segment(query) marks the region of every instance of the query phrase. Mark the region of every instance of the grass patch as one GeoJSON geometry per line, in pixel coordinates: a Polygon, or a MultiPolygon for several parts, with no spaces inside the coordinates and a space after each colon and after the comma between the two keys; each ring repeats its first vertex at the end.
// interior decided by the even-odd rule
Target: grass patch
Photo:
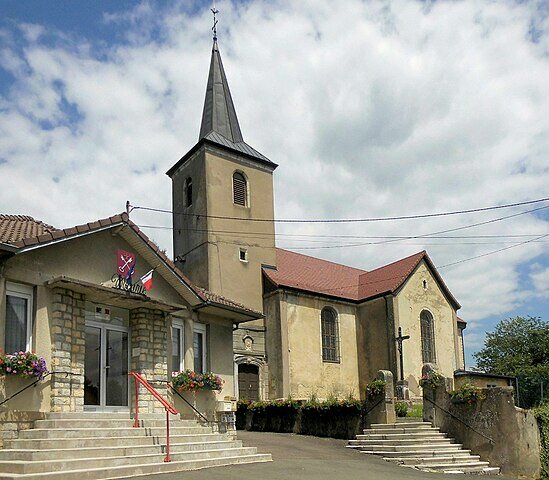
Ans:
{"type": "Polygon", "coordinates": [[[423,418],[423,405],[421,404],[413,404],[413,405],[409,407],[407,413],[407,417],[419,418],[423,418]]]}

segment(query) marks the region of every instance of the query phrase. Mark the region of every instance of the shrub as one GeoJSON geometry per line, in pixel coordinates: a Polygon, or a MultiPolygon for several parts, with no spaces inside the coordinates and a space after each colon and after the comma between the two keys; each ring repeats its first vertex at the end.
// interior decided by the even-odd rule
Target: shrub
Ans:
{"type": "Polygon", "coordinates": [[[421,377],[419,384],[422,388],[427,388],[434,389],[444,384],[444,377],[436,371],[431,371],[421,377]]]}
{"type": "Polygon", "coordinates": [[[246,419],[249,405],[252,403],[248,400],[238,400],[237,404],[236,419],[236,430],[244,430],[246,426],[246,419]]]}
{"type": "Polygon", "coordinates": [[[315,400],[304,403],[300,409],[300,420],[297,426],[297,432],[306,435],[313,435],[323,437],[341,438],[345,439],[354,438],[360,428],[362,409],[362,404],[359,400],[351,399],[339,400],[332,398],[325,401],[321,402],[315,400]]]}
{"type": "Polygon", "coordinates": [[[536,417],[540,434],[541,451],[540,454],[541,466],[540,479],[549,479],[549,402],[544,404],[533,410],[536,417]]]}
{"type": "Polygon", "coordinates": [[[198,373],[187,369],[183,372],[180,372],[173,377],[172,378],[171,382],[174,388],[179,391],[190,391],[194,392],[202,390],[221,390],[224,382],[221,377],[211,372],[203,373],[198,373]]]}
{"type": "Polygon", "coordinates": [[[386,385],[386,380],[376,379],[371,381],[366,385],[365,390],[366,396],[368,399],[372,399],[381,395],[384,394],[386,385]]]}
{"type": "Polygon", "coordinates": [[[31,352],[25,352],[22,351],[9,354],[0,355],[0,375],[13,375],[27,378],[30,377],[36,377],[41,380],[48,372],[46,365],[45,359],[31,352]]]}
{"type": "Polygon", "coordinates": [[[299,409],[299,403],[290,398],[285,400],[263,401],[253,402],[248,406],[248,410],[252,412],[252,416],[251,429],[257,431],[269,431],[287,433],[293,432],[295,422],[299,409]]]}
{"type": "Polygon", "coordinates": [[[408,412],[408,404],[405,402],[396,402],[395,405],[395,412],[398,418],[399,417],[406,417],[408,412]]]}
{"type": "Polygon", "coordinates": [[[477,401],[486,398],[482,393],[482,389],[473,385],[469,383],[465,383],[465,384],[452,391],[448,392],[453,403],[459,403],[471,405],[477,401]]]}

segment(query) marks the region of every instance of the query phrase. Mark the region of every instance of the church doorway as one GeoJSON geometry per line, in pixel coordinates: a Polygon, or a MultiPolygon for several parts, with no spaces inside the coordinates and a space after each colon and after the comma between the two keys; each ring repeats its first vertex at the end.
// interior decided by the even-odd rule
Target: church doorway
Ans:
{"type": "Polygon", "coordinates": [[[240,364],[238,367],[238,377],[239,399],[246,400],[255,401],[259,400],[259,370],[258,366],[251,364],[240,364]]]}

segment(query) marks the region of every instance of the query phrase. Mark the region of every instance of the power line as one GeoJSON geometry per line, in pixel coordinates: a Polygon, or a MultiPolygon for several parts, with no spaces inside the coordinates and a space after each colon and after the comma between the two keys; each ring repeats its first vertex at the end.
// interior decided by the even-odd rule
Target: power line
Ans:
{"type": "MultiPolygon", "coordinates": [[[[494,223],[549,208],[549,205],[547,205],[505,216],[499,217],[484,221],[444,230],[417,235],[405,236],[390,236],[389,238],[373,242],[363,242],[334,245],[300,246],[292,247],[296,250],[308,250],[329,249],[355,247],[364,246],[385,244],[417,239],[424,239],[439,238],[438,236],[445,234],[494,223]]],[[[182,231],[215,232],[207,229],[181,229],[182,231]]],[[[172,229],[172,227],[150,226],[144,225],[139,228],[157,228],[172,229]]],[[[254,235],[263,235],[262,231],[255,233],[246,233],[245,235],[251,237],[254,235]]],[[[244,236],[243,232],[233,232],[240,237],[244,236]]],[[[268,234],[272,236],[277,234],[268,234]]]]}
{"type": "MultiPolygon", "coordinates": [[[[215,219],[232,220],[255,222],[294,223],[356,223],[388,221],[419,219],[457,215],[481,212],[514,207],[544,202],[549,201],[549,197],[522,202],[512,203],[500,205],[461,210],[434,213],[411,215],[354,219],[272,219],[246,218],[226,216],[210,215],[198,215],[199,217],[215,219]]],[[[197,216],[197,213],[179,212],[175,212],[171,210],[140,206],[131,206],[131,210],[141,210],[187,216],[197,216]]]]}
{"type": "MultiPolygon", "coordinates": [[[[297,237],[296,240],[304,238],[328,238],[383,239],[405,239],[409,237],[401,235],[370,236],[360,235],[341,235],[319,234],[291,234],[281,233],[259,232],[246,232],[246,236],[269,237],[297,237]]],[[[434,236],[430,238],[443,239],[457,239],[490,238],[517,238],[534,237],[540,234],[489,234],[485,235],[454,235],[456,236],[444,235],[434,236]]],[[[242,237],[243,231],[225,230],[219,230],[191,228],[181,228],[180,231],[187,231],[201,233],[224,234],[242,237]]],[[[174,230],[173,226],[151,225],[144,225],[138,224],[138,228],[174,230]]]]}
{"type": "Polygon", "coordinates": [[[447,267],[467,262],[476,259],[488,256],[497,253],[508,250],[512,248],[534,242],[534,241],[539,240],[546,237],[549,237],[549,234],[545,234],[538,237],[513,245],[482,254],[467,258],[437,267],[438,269],[447,267]]]}
{"type": "Polygon", "coordinates": [[[343,248],[349,246],[355,247],[359,246],[376,245],[392,243],[403,240],[426,238],[432,237],[435,235],[444,234],[467,229],[498,222],[548,208],[549,206],[544,206],[510,215],[500,217],[485,221],[462,226],[430,233],[418,235],[409,236],[399,239],[384,240],[376,242],[363,242],[346,245],[334,245],[310,247],[297,247],[296,249],[301,250],[324,249],[343,248]]]}

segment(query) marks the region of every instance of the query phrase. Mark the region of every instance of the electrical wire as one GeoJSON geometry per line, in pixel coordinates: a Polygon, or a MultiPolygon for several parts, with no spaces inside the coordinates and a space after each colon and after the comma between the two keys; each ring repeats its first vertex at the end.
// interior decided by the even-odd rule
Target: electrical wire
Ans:
{"type": "MultiPolygon", "coordinates": [[[[357,223],[387,221],[418,219],[457,215],[481,212],[527,205],[549,201],[549,197],[508,204],[453,211],[411,215],[355,219],[276,219],[254,218],[246,218],[226,216],[210,215],[199,215],[200,217],[214,219],[233,220],[255,222],[294,223],[357,223]]],[[[180,212],[175,212],[171,210],[141,206],[131,206],[131,210],[141,210],[187,216],[196,216],[196,213],[180,212]]]]}

